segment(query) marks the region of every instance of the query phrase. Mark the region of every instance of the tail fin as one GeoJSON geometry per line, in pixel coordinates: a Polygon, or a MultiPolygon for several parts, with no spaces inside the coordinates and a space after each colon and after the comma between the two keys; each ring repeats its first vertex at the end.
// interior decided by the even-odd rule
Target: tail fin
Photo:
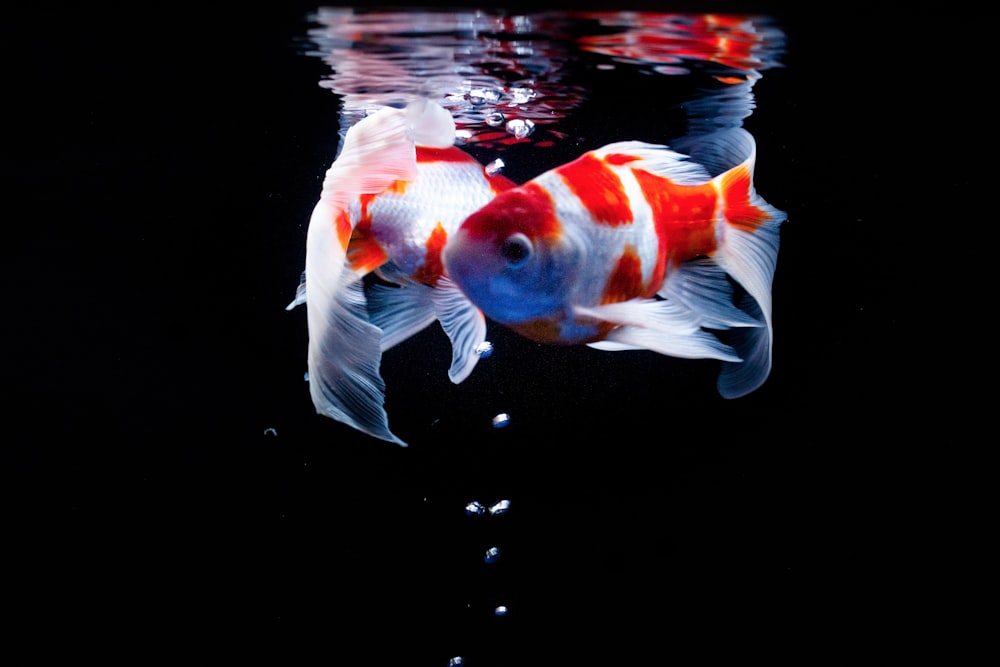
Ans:
{"type": "Polygon", "coordinates": [[[386,107],[363,119],[348,130],[339,156],[327,172],[320,197],[335,211],[344,210],[359,194],[378,194],[396,180],[412,180],[416,175],[415,145],[443,148],[453,145],[455,138],[454,120],[446,109],[431,101],[422,98],[411,103],[403,110],[386,107]]]}
{"type": "Polygon", "coordinates": [[[741,128],[732,128],[707,135],[715,147],[712,159],[736,165],[719,174],[714,180],[721,196],[724,224],[719,265],[745,289],[747,294],[740,306],[747,314],[763,321],[764,327],[734,328],[729,342],[744,361],[740,363],[724,362],[717,386],[721,396],[735,399],[753,391],[766,381],[771,369],[773,336],[771,288],[779,250],[780,226],[786,219],[786,214],[770,205],[756,193],[753,183],[756,149],[753,136],[741,128]]]}
{"type": "Polygon", "coordinates": [[[362,194],[378,194],[398,180],[413,180],[417,171],[415,144],[443,147],[454,144],[454,123],[448,111],[422,98],[404,110],[385,108],[359,122],[348,131],[340,154],[327,172],[322,191],[311,217],[308,233],[304,287],[309,335],[308,359],[311,396],[317,412],[347,424],[373,436],[404,446],[404,442],[390,432],[384,408],[384,383],[379,374],[381,330],[369,322],[359,276],[355,275],[346,262],[346,252],[354,225],[347,214],[348,206],[362,194]]]}

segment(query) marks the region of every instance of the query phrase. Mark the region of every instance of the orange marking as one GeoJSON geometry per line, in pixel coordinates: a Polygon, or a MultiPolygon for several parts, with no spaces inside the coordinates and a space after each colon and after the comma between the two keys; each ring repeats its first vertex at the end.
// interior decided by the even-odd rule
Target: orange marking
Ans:
{"type": "Polygon", "coordinates": [[[590,336],[581,335],[573,338],[567,338],[563,332],[561,319],[554,317],[552,318],[540,318],[518,323],[507,323],[506,325],[522,336],[534,341],[548,344],[563,345],[573,345],[605,340],[610,332],[620,326],[610,322],[593,320],[589,318],[585,320],[577,320],[578,323],[596,327],[590,336]]]}
{"type": "Polygon", "coordinates": [[[654,292],[662,284],[668,265],[683,262],[699,256],[711,255],[716,249],[714,218],[718,197],[711,183],[693,186],[679,185],[666,178],[641,170],[632,170],[652,211],[654,226],[658,240],[658,258],[650,280],[650,289],[654,292]]]}
{"type": "Polygon", "coordinates": [[[432,286],[436,285],[438,281],[444,274],[444,269],[441,254],[447,240],[447,233],[439,221],[425,243],[425,262],[413,273],[413,278],[418,281],[432,286]]]}
{"type": "Polygon", "coordinates": [[[352,269],[366,274],[385,263],[388,259],[387,255],[371,233],[370,224],[358,224],[351,236],[347,249],[347,259],[352,269]]]}
{"type": "Polygon", "coordinates": [[[640,159],[637,156],[620,153],[611,153],[604,157],[605,162],[611,165],[618,166],[626,164],[640,159]]]}
{"type": "Polygon", "coordinates": [[[560,344],[565,343],[562,338],[559,323],[551,319],[534,319],[526,322],[514,324],[508,324],[514,331],[528,339],[533,341],[551,344],[560,344]]]}
{"type": "Polygon", "coordinates": [[[721,189],[723,200],[725,204],[725,216],[728,223],[745,231],[753,232],[768,219],[768,215],[765,211],[750,203],[749,198],[751,178],[747,164],[742,164],[721,175],[721,189]]]}
{"type": "Polygon", "coordinates": [[[643,291],[641,260],[635,248],[629,244],[624,250],[607,280],[601,302],[602,304],[622,302],[639,296],[643,291]]]}
{"type": "Polygon", "coordinates": [[[334,219],[336,237],[342,249],[347,249],[352,233],[352,226],[346,210],[341,210],[334,219]]]}
{"type": "Polygon", "coordinates": [[[371,204],[373,203],[378,195],[374,194],[362,194],[359,196],[360,208],[360,219],[358,224],[370,224],[372,219],[369,209],[371,204]]]}
{"type": "Polygon", "coordinates": [[[590,152],[575,160],[560,167],[555,170],[574,194],[580,199],[596,223],[617,226],[634,222],[628,197],[619,176],[603,162],[590,152]]]}

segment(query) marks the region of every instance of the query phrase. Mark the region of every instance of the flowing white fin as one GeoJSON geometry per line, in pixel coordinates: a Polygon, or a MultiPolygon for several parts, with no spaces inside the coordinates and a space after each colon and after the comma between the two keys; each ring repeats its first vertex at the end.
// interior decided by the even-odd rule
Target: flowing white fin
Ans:
{"type": "Polygon", "coordinates": [[[460,383],[470,375],[480,357],[477,347],[486,340],[486,327],[485,318],[480,310],[472,304],[451,280],[442,276],[434,290],[435,312],[442,327],[451,341],[453,354],[449,377],[453,383],[460,383]]]}
{"type": "Polygon", "coordinates": [[[379,373],[381,357],[381,330],[369,322],[362,286],[358,277],[346,263],[346,250],[352,230],[346,208],[361,194],[378,194],[398,180],[413,180],[417,172],[415,141],[438,147],[450,146],[454,141],[454,124],[448,111],[422,98],[404,109],[384,108],[360,121],[348,130],[339,156],[327,171],[321,194],[311,217],[307,238],[305,279],[290,307],[294,307],[303,289],[308,313],[310,391],[316,411],[378,438],[406,446],[389,428],[384,406],[384,383],[379,373]]]}
{"type": "Polygon", "coordinates": [[[718,261],[720,267],[745,289],[749,299],[743,299],[740,308],[763,323],[763,327],[734,329],[729,340],[744,361],[739,364],[724,364],[717,385],[721,395],[727,398],[737,398],[753,391],[766,381],[771,369],[773,338],[771,288],[777,260],[780,238],[780,225],[786,220],[786,214],[767,203],[756,192],[752,183],[756,157],[756,146],[752,135],[742,128],[730,128],[696,138],[688,148],[692,154],[700,155],[714,173],[721,170],[728,164],[732,165],[713,179],[722,201],[721,216],[723,223],[718,261]]]}
{"type": "Polygon", "coordinates": [[[595,151],[595,155],[602,158],[608,155],[619,153],[627,155],[633,159],[629,163],[630,168],[646,171],[651,174],[667,178],[679,185],[702,185],[710,181],[711,177],[702,165],[689,159],[687,155],[676,152],[666,146],[638,141],[624,141],[606,145],[595,151]]]}
{"type": "Polygon", "coordinates": [[[756,318],[746,313],[734,305],[734,287],[728,279],[725,271],[711,260],[701,259],[687,262],[670,271],[658,294],[671,301],[678,307],[685,307],[691,311],[690,317],[698,322],[700,326],[713,329],[724,330],[733,327],[759,327],[763,324],[756,318]]]}
{"type": "Polygon", "coordinates": [[[701,329],[696,312],[667,300],[635,299],[629,301],[602,305],[594,307],[574,307],[574,314],[581,317],[589,317],[620,325],[606,336],[607,343],[591,343],[591,347],[606,350],[643,348],[671,356],[696,359],[709,358],[739,363],[740,358],[733,349],[711,334],[701,329]]]}
{"type": "Polygon", "coordinates": [[[306,275],[304,270],[300,276],[300,281],[295,293],[293,300],[286,306],[286,310],[292,310],[297,306],[306,303],[305,287],[306,275]]]}
{"type": "MultiPolygon", "coordinates": [[[[390,431],[384,405],[385,386],[379,372],[381,359],[380,339],[382,331],[368,321],[362,283],[353,272],[320,265],[309,273],[309,288],[307,294],[307,317],[310,335],[308,359],[310,395],[317,412],[375,437],[404,446],[404,442],[390,431]]],[[[320,224],[315,233],[310,229],[310,240],[334,242],[324,231],[333,228],[320,224]]]]}
{"type": "Polygon", "coordinates": [[[411,181],[416,175],[415,145],[443,148],[453,145],[455,138],[455,125],[450,113],[439,105],[422,98],[411,103],[404,110],[385,107],[358,122],[347,131],[343,149],[326,174],[321,197],[336,211],[344,210],[359,194],[374,194],[380,192],[397,180],[411,181]]]}
{"type": "Polygon", "coordinates": [[[745,362],[737,366],[724,365],[718,381],[718,389],[721,395],[728,398],[737,398],[757,389],[768,377],[772,363],[773,332],[771,287],[775,269],[779,239],[778,225],[784,220],[785,214],[759,200],[758,207],[768,211],[769,222],[754,232],[731,230],[727,233],[725,269],[747,292],[755,304],[745,299],[742,306],[744,311],[763,320],[764,326],[757,329],[742,329],[734,330],[731,341],[745,362]]]}
{"type": "MultiPolygon", "coordinates": [[[[421,331],[437,319],[452,343],[452,361],[448,374],[452,382],[459,383],[468,377],[478,361],[479,355],[476,349],[485,339],[486,327],[484,315],[458,289],[449,279],[443,277],[435,287],[397,279],[403,286],[395,287],[376,284],[369,289],[368,304],[371,321],[383,330],[382,347],[383,352],[421,331]]],[[[379,271],[389,279],[393,281],[393,274],[379,271]]]]}

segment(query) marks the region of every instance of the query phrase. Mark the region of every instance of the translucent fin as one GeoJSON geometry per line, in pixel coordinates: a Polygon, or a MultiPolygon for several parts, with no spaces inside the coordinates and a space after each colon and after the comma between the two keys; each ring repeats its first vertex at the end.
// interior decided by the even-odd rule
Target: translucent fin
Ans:
{"type": "Polygon", "coordinates": [[[306,275],[304,270],[300,277],[300,282],[296,290],[294,299],[286,306],[286,310],[292,310],[297,306],[306,303],[306,296],[305,292],[306,288],[306,275]]]}
{"type": "MultiPolygon", "coordinates": [[[[738,362],[740,358],[733,349],[711,334],[701,329],[696,313],[684,307],[679,307],[668,300],[631,300],[625,302],[609,304],[588,308],[580,307],[574,308],[574,315],[594,318],[619,325],[605,338],[609,343],[619,345],[618,349],[641,348],[672,356],[686,358],[710,358],[738,362]]],[[[600,349],[615,349],[613,345],[591,345],[600,349]]]]}
{"type": "Polygon", "coordinates": [[[481,311],[471,303],[451,280],[443,276],[433,290],[433,295],[437,317],[452,343],[452,362],[449,371],[449,377],[453,383],[460,383],[470,375],[480,357],[477,348],[486,339],[486,326],[485,319],[481,311]]]}
{"type": "Polygon", "coordinates": [[[437,103],[421,98],[410,103],[405,109],[406,131],[407,136],[415,145],[436,148],[446,148],[454,145],[456,129],[454,119],[450,113],[437,103]]]}
{"type": "Polygon", "coordinates": [[[485,340],[486,328],[485,319],[482,314],[458,289],[449,279],[443,277],[436,287],[405,281],[391,271],[386,271],[385,278],[398,280],[403,287],[391,287],[383,285],[372,285],[368,295],[368,305],[371,321],[383,330],[382,351],[386,350],[421,331],[437,319],[452,343],[452,361],[448,377],[456,384],[467,378],[480,358],[475,348],[485,340]]]}
{"type": "Polygon", "coordinates": [[[598,350],[609,351],[647,350],[647,348],[641,346],[609,341],[607,340],[602,340],[589,343],[586,344],[587,346],[598,350]]]}
{"type": "Polygon", "coordinates": [[[385,386],[379,372],[381,360],[381,331],[368,321],[362,283],[352,272],[344,271],[339,275],[340,282],[331,293],[320,289],[321,281],[310,280],[307,312],[310,334],[308,362],[310,394],[318,413],[351,426],[367,434],[403,446],[407,444],[390,431],[384,405],[385,386]]]}
{"type": "Polygon", "coordinates": [[[724,365],[718,381],[719,393],[726,398],[737,398],[753,391],[766,381],[771,369],[773,337],[771,291],[780,242],[780,225],[786,220],[786,214],[767,203],[755,191],[752,180],[756,151],[752,136],[743,129],[726,130],[724,135],[731,138],[730,148],[735,156],[741,151],[748,154],[743,163],[718,177],[720,191],[726,193],[723,214],[726,220],[719,258],[719,265],[745,289],[749,296],[741,307],[749,314],[764,322],[764,327],[736,332],[734,342],[740,351],[744,362],[738,366],[724,365]],[[744,184],[741,191],[733,183],[744,184]]]}
{"type": "Polygon", "coordinates": [[[633,326],[624,326],[608,334],[608,340],[674,357],[697,359],[716,359],[732,362],[739,362],[739,358],[733,349],[705,331],[699,331],[685,335],[671,334],[633,326]]]}
{"type": "Polygon", "coordinates": [[[359,194],[380,192],[397,180],[411,181],[416,175],[415,145],[445,147],[453,145],[455,138],[455,124],[449,112],[434,102],[422,98],[411,102],[404,110],[385,107],[358,122],[347,131],[341,152],[326,174],[321,198],[336,210],[344,210],[359,194]]]}
{"type": "Polygon", "coordinates": [[[630,168],[645,171],[655,175],[668,178],[675,183],[682,185],[701,185],[710,181],[711,177],[701,165],[689,160],[687,156],[674,151],[665,146],[638,141],[624,141],[606,145],[594,152],[599,158],[610,154],[621,153],[640,158],[627,163],[630,168]]]}
{"type": "MultiPolygon", "coordinates": [[[[762,385],[770,373],[772,337],[769,321],[767,327],[734,329],[729,337],[729,343],[744,362],[739,364],[723,363],[718,383],[718,390],[724,398],[735,398],[745,395],[762,385]]],[[[745,300],[744,307],[748,313],[755,313],[762,318],[762,313],[756,301],[748,296],[745,300]]]]}
{"type": "Polygon", "coordinates": [[[687,155],[694,162],[700,165],[713,177],[718,175],[746,161],[754,152],[754,142],[751,134],[744,129],[736,126],[710,132],[705,134],[690,135],[671,142],[671,148],[687,155]]]}
{"type": "Polygon", "coordinates": [[[377,284],[370,287],[368,291],[368,309],[371,322],[382,329],[381,350],[386,351],[424,329],[435,320],[435,307],[432,295],[433,288],[423,285],[408,282],[404,287],[394,287],[377,284]]]}
{"type": "Polygon", "coordinates": [[[678,307],[684,307],[691,311],[690,317],[704,327],[723,330],[733,327],[758,327],[762,325],[760,321],[744,312],[734,305],[734,289],[724,270],[711,260],[694,260],[681,265],[669,273],[658,295],[671,301],[678,307]]]}
{"type": "Polygon", "coordinates": [[[379,373],[381,357],[381,330],[369,322],[360,278],[346,264],[346,251],[353,225],[346,215],[347,208],[360,194],[378,194],[398,180],[412,180],[417,172],[414,140],[454,143],[454,124],[449,128],[431,102],[419,100],[405,110],[385,108],[362,120],[347,131],[341,153],[327,172],[320,197],[313,211],[307,236],[305,299],[308,311],[310,392],[317,412],[352,426],[375,437],[405,446],[404,442],[390,432],[384,408],[384,383],[379,373]]]}

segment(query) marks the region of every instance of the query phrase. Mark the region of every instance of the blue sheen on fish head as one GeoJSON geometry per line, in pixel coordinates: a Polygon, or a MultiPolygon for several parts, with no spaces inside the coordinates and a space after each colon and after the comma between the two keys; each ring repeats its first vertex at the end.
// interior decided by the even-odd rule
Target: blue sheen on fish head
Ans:
{"type": "Polygon", "coordinates": [[[578,245],[570,241],[557,218],[551,197],[539,186],[529,183],[500,194],[491,202],[468,217],[447,242],[443,255],[446,273],[485,315],[503,324],[517,324],[540,318],[552,317],[564,311],[581,257],[578,245]]]}

